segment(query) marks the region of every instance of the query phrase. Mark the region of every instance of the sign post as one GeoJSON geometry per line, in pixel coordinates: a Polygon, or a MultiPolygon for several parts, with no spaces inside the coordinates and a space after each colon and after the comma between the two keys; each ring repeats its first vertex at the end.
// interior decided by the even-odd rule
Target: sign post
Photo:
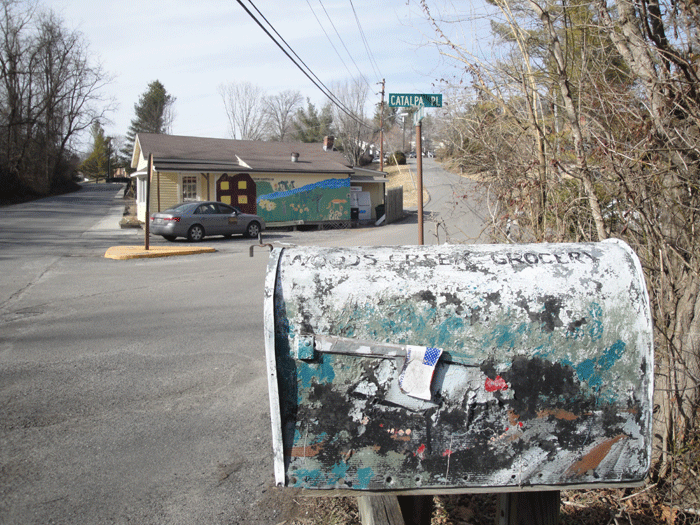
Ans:
{"type": "Polygon", "coordinates": [[[418,245],[424,245],[424,228],[423,224],[424,220],[423,213],[423,189],[422,166],[422,128],[420,120],[416,123],[416,147],[417,181],[417,207],[418,215],[417,219],[418,225],[418,245]]]}
{"type": "Polygon", "coordinates": [[[389,95],[389,107],[411,107],[415,109],[413,116],[414,124],[416,128],[416,147],[417,169],[417,197],[418,219],[418,244],[423,246],[424,242],[423,213],[423,191],[422,168],[422,132],[421,121],[424,117],[424,108],[438,108],[442,107],[442,94],[397,94],[393,93],[389,95]]]}

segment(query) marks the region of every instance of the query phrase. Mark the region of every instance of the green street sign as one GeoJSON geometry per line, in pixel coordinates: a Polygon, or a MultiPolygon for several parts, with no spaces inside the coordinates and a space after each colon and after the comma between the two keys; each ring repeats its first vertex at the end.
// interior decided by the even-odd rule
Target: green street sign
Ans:
{"type": "Polygon", "coordinates": [[[389,107],[414,107],[437,108],[442,107],[442,94],[398,94],[390,93],[389,96],[388,103],[389,107]]]}

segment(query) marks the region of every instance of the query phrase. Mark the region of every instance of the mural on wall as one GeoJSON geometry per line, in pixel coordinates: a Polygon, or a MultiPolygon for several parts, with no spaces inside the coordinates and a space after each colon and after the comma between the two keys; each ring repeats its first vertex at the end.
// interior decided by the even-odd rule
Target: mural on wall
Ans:
{"type": "Polygon", "coordinates": [[[223,174],[218,180],[216,186],[216,199],[221,202],[237,207],[244,213],[257,214],[257,188],[256,183],[249,174],[243,173],[234,175],[223,174]]]}
{"type": "Polygon", "coordinates": [[[257,213],[269,222],[278,222],[298,220],[313,221],[338,220],[350,220],[350,205],[349,200],[350,178],[329,179],[295,188],[294,181],[280,181],[275,189],[268,183],[261,183],[259,189],[261,193],[257,199],[257,213]],[[265,185],[270,191],[262,195],[265,185]]]}

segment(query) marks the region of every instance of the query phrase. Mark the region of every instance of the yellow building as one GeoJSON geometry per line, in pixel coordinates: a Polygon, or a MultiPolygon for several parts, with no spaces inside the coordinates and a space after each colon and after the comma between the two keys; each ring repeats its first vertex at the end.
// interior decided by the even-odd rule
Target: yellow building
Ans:
{"type": "Polygon", "coordinates": [[[376,219],[376,207],[384,203],[386,177],[384,173],[352,167],[342,154],[333,149],[333,137],[327,137],[323,144],[246,141],[140,133],[136,137],[131,166],[138,171],[131,175],[136,179],[137,210],[139,220],[145,221],[148,186],[149,158],[152,158],[149,209],[150,213],[164,210],[182,202],[215,200],[233,205],[243,212],[260,215],[268,225],[343,223],[354,219],[351,207],[351,192],[361,192],[369,197],[371,204],[368,220],[376,219]]]}

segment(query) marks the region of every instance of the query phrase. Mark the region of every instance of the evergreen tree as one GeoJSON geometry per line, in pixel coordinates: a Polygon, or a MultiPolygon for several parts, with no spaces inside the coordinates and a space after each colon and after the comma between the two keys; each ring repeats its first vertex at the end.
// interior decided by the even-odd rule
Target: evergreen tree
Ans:
{"type": "Polygon", "coordinates": [[[127,132],[124,146],[120,152],[120,160],[126,168],[130,164],[136,135],[141,132],[150,133],[166,134],[170,132],[173,118],[174,117],[172,108],[176,98],[168,93],[160,81],[156,80],[149,84],[146,92],[141,95],[138,102],[134,105],[135,115],[127,132]]]}
{"type": "Polygon", "coordinates": [[[95,122],[91,128],[91,132],[93,140],[93,145],[92,150],[86,159],[80,165],[79,170],[85,175],[96,180],[102,177],[106,178],[109,164],[109,149],[108,140],[104,134],[104,130],[99,122],[95,122]]]}
{"type": "Polygon", "coordinates": [[[315,106],[307,98],[307,109],[300,108],[297,112],[294,124],[296,140],[307,143],[322,142],[325,136],[333,135],[332,128],[333,120],[330,102],[324,106],[319,113],[315,106]]]}

